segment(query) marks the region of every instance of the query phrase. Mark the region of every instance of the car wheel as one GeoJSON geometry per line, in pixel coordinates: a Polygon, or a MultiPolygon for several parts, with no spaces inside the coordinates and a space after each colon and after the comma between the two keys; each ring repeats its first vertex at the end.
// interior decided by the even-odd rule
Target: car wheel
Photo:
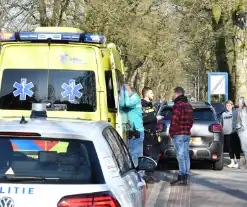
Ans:
{"type": "Polygon", "coordinates": [[[219,160],[215,162],[213,162],[213,170],[220,171],[222,171],[224,167],[224,159],[223,154],[222,154],[219,160]]]}

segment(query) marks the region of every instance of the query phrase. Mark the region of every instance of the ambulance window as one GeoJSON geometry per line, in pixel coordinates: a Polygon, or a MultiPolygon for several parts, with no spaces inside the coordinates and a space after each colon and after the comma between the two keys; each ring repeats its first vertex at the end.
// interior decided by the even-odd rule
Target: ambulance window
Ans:
{"type": "Polygon", "coordinates": [[[67,111],[81,111],[92,112],[96,110],[96,86],[95,73],[92,71],[87,71],[67,70],[50,70],[49,74],[48,97],[48,102],[52,102],[55,106],[60,105],[66,105],[67,111]],[[75,96],[65,96],[69,94],[62,94],[66,90],[61,87],[65,84],[65,85],[69,86],[71,80],[74,81],[75,86],[79,86],[81,87],[78,91],[79,93],[74,92],[75,95],[79,95],[81,97],[75,96]],[[69,101],[69,98],[74,99],[74,101],[69,101]]]}
{"type": "Polygon", "coordinates": [[[48,110],[53,111],[65,110],[70,111],[91,112],[96,111],[96,83],[95,74],[93,71],[79,70],[75,70],[31,69],[5,69],[3,72],[0,94],[0,109],[17,110],[31,110],[32,103],[49,103],[49,107],[48,110]],[[24,80],[25,90],[22,89],[21,80],[24,80]]]}
{"type": "Polygon", "coordinates": [[[120,93],[121,88],[124,83],[124,77],[119,70],[116,70],[117,78],[117,83],[118,91],[119,95],[120,93]]]}
{"type": "Polygon", "coordinates": [[[32,106],[32,103],[40,102],[44,99],[46,99],[47,93],[46,88],[47,84],[48,70],[16,69],[5,69],[3,72],[2,79],[0,97],[0,109],[21,110],[30,110],[32,106]],[[30,90],[26,90],[24,94],[20,87],[19,93],[15,94],[17,96],[14,96],[14,91],[17,91],[17,89],[20,85],[22,79],[24,79],[25,83],[28,84],[32,83],[30,90]],[[23,96],[24,100],[21,100],[21,93],[23,96]],[[15,82],[17,84],[15,89],[14,85],[15,82]],[[31,97],[30,93],[33,93],[31,97]]]}
{"type": "Polygon", "coordinates": [[[113,109],[115,109],[115,104],[114,91],[113,84],[112,71],[106,71],[105,74],[106,87],[107,91],[107,100],[108,110],[111,111],[113,109]]]}

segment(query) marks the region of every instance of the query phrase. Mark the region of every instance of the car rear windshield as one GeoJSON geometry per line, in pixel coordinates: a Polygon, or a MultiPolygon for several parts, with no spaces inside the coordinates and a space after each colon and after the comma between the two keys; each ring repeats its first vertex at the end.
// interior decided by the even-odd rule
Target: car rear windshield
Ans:
{"type": "Polygon", "coordinates": [[[222,113],[225,111],[225,105],[220,103],[212,103],[211,105],[213,106],[217,114],[222,113]]]}
{"type": "MultiPolygon", "coordinates": [[[[194,120],[207,121],[216,121],[216,118],[214,112],[209,108],[195,108],[197,109],[193,109],[193,114],[194,120]]],[[[170,120],[172,115],[172,108],[170,107],[168,108],[164,108],[161,112],[160,114],[166,118],[163,119],[167,120],[170,120]]]]}
{"type": "Polygon", "coordinates": [[[93,142],[89,141],[78,140],[42,139],[42,140],[35,138],[30,139],[22,138],[0,138],[0,182],[3,183],[16,181],[21,182],[40,182],[45,183],[68,184],[101,184],[105,183],[95,148],[93,142]]]}
{"type": "Polygon", "coordinates": [[[47,109],[55,111],[57,110],[91,112],[96,111],[96,88],[95,75],[93,71],[65,70],[29,69],[5,69],[3,73],[0,96],[0,109],[17,110],[31,110],[32,103],[47,103],[47,109]]]}

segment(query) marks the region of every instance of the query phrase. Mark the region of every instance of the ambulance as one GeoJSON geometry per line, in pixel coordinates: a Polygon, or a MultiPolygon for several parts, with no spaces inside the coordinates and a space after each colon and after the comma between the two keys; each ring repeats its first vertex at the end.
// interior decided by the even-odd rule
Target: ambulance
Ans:
{"type": "Polygon", "coordinates": [[[121,115],[119,108],[119,94],[121,86],[124,82],[124,66],[121,57],[121,53],[114,43],[106,44],[106,38],[102,35],[86,33],[76,28],[58,27],[39,27],[33,32],[18,32],[12,33],[4,32],[0,33],[0,116],[3,118],[8,118],[30,117],[33,103],[46,103],[47,113],[47,117],[76,119],[94,121],[102,120],[110,122],[117,130],[122,137],[125,137],[121,115]]]}

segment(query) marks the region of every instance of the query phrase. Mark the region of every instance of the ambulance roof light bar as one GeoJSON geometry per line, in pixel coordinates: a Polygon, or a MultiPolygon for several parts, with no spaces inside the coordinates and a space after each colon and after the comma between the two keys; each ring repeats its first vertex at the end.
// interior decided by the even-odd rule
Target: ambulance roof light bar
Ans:
{"type": "Polygon", "coordinates": [[[102,35],[95,34],[81,33],[53,33],[47,32],[49,33],[37,32],[27,32],[13,33],[1,32],[0,35],[0,42],[19,41],[44,41],[48,40],[57,41],[79,42],[89,43],[96,44],[101,44],[105,43],[105,37],[102,35]]]}

